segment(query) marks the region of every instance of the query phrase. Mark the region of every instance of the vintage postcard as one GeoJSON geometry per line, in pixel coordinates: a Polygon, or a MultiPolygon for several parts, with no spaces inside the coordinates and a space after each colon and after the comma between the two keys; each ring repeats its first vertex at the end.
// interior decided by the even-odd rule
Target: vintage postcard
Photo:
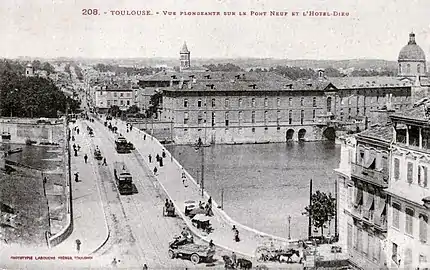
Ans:
{"type": "Polygon", "coordinates": [[[404,1],[284,0],[5,0],[0,3],[0,260],[0,269],[418,269],[430,268],[430,186],[428,174],[430,166],[430,76],[427,57],[430,53],[430,2],[425,0],[404,1]]]}

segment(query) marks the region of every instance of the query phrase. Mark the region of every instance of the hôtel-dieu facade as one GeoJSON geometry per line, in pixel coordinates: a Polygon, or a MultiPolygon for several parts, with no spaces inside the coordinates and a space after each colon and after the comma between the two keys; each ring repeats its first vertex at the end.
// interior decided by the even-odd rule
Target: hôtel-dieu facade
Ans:
{"type": "Polygon", "coordinates": [[[378,123],[381,110],[405,109],[410,105],[415,96],[427,94],[429,84],[426,75],[426,65],[424,51],[415,43],[415,35],[411,32],[408,43],[401,51],[398,58],[398,77],[350,77],[328,78],[324,76],[324,71],[320,70],[316,79],[293,81],[270,72],[210,72],[191,66],[190,53],[185,43],[180,52],[180,72],[165,71],[150,76],[138,83],[145,88],[158,88],[164,92],[160,120],[172,123],[173,129],[172,139],[178,144],[194,143],[200,137],[205,144],[222,143],[255,143],[322,140],[334,137],[335,130],[340,126],[359,122],[363,123],[363,128],[378,123]]]}

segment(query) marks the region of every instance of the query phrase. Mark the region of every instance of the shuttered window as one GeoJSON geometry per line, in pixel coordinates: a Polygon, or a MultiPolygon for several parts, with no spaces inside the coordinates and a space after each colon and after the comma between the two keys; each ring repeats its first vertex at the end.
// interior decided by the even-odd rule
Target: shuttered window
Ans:
{"type": "Polygon", "coordinates": [[[400,205],[396,203],[394,203],[392,204],[393,214],[393,221],[392,223],[393,227],[399,229],[400,224],[399,219],[400,209],[400,205]]]}
{"type": "Polygon", "coordinates": [[[394,158],[394,178],[396,181],[399,180],[400,176],[400,162],[398,158],[394,158]]]}
{"type": "Polygon", "coordinates": [[[407,181],[408,183],[412,183],[413,181],[413,164],[412,162],[408,162],[407,165],[407,181]]]}
{"type": "Polygon", "coordinates": [[[405,212],[406,216],[405,223],[405,232],[410,235],[413,235],[413,221],[414,211],[412,209],[408,208],[406,208],[405,212]]]}
{"type": "Polygon", "coordinates": [[[419,238],[421,242],[425,243],[427,242],[427,238],[428,218],[426,215],[422,214],[420,214],[419,217],[419,238]]]}

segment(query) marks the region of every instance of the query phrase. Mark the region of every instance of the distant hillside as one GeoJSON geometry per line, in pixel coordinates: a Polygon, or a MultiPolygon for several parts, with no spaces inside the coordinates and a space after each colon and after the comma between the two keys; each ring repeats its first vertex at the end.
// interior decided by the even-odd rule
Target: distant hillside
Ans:
{"type": "MultiPolygon", "coordinates": [[[[332,67],[337,69],[341,68],[346,69],[352,68],[357,69],[376,69],[380,68],[385,69],[397,69],[397,63],[398,62],[378,59],[360,59],[338,60],[320,60],[300,59],[296,60],[292,59],[279,59],[267,58],[265,59],[255,58],[192,58],[192,65],[199,66],[213,64],[221,64],[232,63],[246,69],[258,67],[263,68],[267,68],[279,66],[292,66],[315,69],[332,67]]],[[[179,59],[173,58],[165,58],[156,57],[152,58],[136,58],[120,59],[122,58],[102,59],[76,58],[62,58],[50,59],[50,61],[60,62],[71,61],[75,61],[91,65],[99,63],[106,64],[130,66],[143,67],[154,66],[168,66],[173,67],[179,65],[179,59]]]]}

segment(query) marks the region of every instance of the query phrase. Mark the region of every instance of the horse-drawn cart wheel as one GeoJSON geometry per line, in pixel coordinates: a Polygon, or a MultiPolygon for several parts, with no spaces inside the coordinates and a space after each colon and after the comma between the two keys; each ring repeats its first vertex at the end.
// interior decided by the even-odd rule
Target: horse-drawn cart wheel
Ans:
{"type": "Polygon", "coordinates": [[[169,258],[174,259],[175,258],[175,254],[173,250],[169,250],[168,253],[169,258]]]}
{"type": "Polygon", "coordinates": [[[194,264],[198,264],[200,262],[200,258],[198,254],[192,254],[191,256],[191,260],[194,264]]]}

